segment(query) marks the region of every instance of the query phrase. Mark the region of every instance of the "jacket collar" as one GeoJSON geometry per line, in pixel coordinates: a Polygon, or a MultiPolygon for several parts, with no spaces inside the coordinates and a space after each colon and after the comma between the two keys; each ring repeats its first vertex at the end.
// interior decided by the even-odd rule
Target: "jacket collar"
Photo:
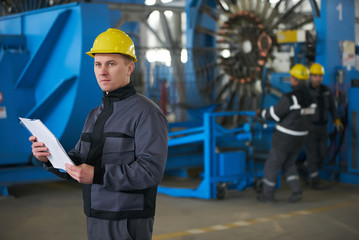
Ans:
{"type": "Polygon", "coordinates": [[[114,102],[115,101],[120,101],[129,97],[137,93],[132,83],[130,81],[130,83],[111,92],[107,93],[106,92],[102,93],[104,94],[103,100],[105,98],[112,98],[114,102]]]}
{"type": "Polygon", "coordinates": [[[305,83],[301,83],[297,85],[292,87],[292,89],[293,91],[305,88],[307,88],[306,84],[305,83]]]}

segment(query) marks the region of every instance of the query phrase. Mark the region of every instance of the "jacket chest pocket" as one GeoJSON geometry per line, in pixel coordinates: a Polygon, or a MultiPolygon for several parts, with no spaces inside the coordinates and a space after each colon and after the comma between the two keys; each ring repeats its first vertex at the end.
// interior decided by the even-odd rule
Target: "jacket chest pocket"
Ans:
{"type": "Polygon", "coordinates": [[[90,134],[88,133],[82,133],[81,138],[80,145],[79,149],[85,160],[87,157],[88,153],[90,149],[91,144],[90,143],[90,134]]]}
{"type": "Polygon", "coordinates": [[[134,139],[131,137],[106,137],[103,150],[103,154],[102,163],[105,164],[113,163],[116,164],[126,164],[131,162],[134,161],[134,150],[135,148],[134,143],[134,139]]]}

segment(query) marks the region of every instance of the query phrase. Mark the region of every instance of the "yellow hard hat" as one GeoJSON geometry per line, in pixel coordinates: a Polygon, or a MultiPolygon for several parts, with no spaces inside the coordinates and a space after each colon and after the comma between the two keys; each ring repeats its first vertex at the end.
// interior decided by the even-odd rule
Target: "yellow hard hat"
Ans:
{"type": "Polygon", "coordinates": [[[85,53],[94,58],[94,54],[99,53],[120,53],[129,56],[133,58],[134,62],[138,62],[135,53],[135,47],[133,42],[131,38],[125,33],[119,29],[109,28],[108,30],[102,33],[97,36],[90,51],[85,53]]]}
{"type": "Polygon", "coordinates": [[[312,64],[309,71],[310,71],[310,74],[317,75],[324,75],[325,71],[323,66],[322,65],[318,63],[313,63],[315,64],[312,64]]]}
{"type": "Polygon", "coordinates": [[[309,76],[309,72],[308,68],[301,64],[295,64],[291,69],[289,73],[296,78],[302,80],[308,80],[309,76]]]}

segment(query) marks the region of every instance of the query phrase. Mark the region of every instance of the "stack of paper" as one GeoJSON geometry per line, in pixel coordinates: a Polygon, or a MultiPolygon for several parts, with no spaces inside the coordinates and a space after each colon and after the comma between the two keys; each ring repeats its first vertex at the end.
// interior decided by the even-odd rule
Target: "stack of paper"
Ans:
{"type": "Polygon", "coordinates": [[[36,136],[38,142],[43,142],[49,150],[51,154],[48,158],[54,168],[66,170],[65,163],[68,163],[72,165],[75,165],[69,157],[64,149],[58,140],[50,130],[43,124],[41,120],[35,119],[19,118],[21,122],[30,132],[34,136],[36,136]]]}

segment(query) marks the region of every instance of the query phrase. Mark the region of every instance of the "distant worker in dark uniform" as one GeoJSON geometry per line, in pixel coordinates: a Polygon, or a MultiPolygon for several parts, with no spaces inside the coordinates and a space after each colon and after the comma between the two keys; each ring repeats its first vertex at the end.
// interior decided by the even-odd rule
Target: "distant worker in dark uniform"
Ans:
{"type": "Polygon", "coordinates": [[[312,119],[310,126],[310,131],[308,137],[307,137],[305,146],[307,159],[307,165],[309,173],[310,182],[312,189],[321,189],[324,187],[320,184],[319,177],[319,169],[327,154],[328,144],[328,124],[329,112],[338,131],[343,131],[343,124],[339,118],[335,104],[333,95],[328,87],[322,84],[323,78],[325,71],[323,66],[318,63],[313,63],[310,68],[310,73],[311,83],[309,87],[311,94],[316,99],[317,105],[317,109],[312,119]]]}
{"type": "Polygon", "coordinates": [[[282,96],[276,104],[268,109],[264,109],[258,113],[263,120],[274,120],[277,124],[273,133],[270,152],[264,168],[263,187],[263,193],[256,198],[262,202],[274,202],[275,198],[276,183],[279,172],[282,168],[286,177],[286,180],[291,189],[291,195],[288,200],[293,203],[302,199],[302,193],[296,165],[296,161],[297,157],[304,145],[304,141],[308,133],[311,116],[314,114],[316,105],[313,97],[312,97],[306,84],[309,77],[309,71],[303,64],[295,64],[290,71],[290,82],[292,91],[282,96]]]}
{"type": "Polygon", "coordinates": [[[83,187],[83,196],[84,210],[87,217],[87,234],[89,240],[121,240],[129,239],[144,240],[151,240],[152,236],[156,203],[157,187],[163,177],[167,155],[168,122],[161,109],[154,102],[137,92],[129,79],[135,68],[136,57],[134,44],[131,38],[121,30],[110,28],[96,37],[92,49],[87,54],[94,58],[94,72],[103,94],[102,104],[92,110],[88,115],[80,138],[76,146],[68,154],[76,166],[66,164],[66,173],[54,168],[47,157],[51,154],[43,142],[37,142],[34,136],[29,139],[32,143],[33,155],[44,163],[44,168],[60,177],[81,183],[83,187]]]}

